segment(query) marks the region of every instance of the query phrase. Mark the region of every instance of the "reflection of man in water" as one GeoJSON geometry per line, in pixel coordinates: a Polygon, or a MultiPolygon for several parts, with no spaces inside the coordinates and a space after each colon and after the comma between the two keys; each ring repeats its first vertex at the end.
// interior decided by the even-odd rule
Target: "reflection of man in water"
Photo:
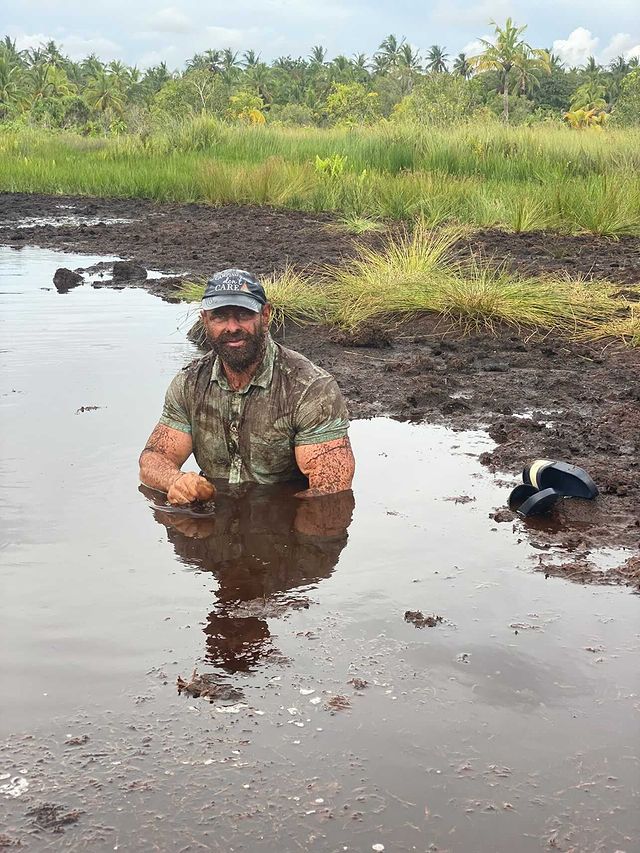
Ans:
{"type": "Polygon", "coordinates": [[[213,498],[215,490],[211,479],[223,479],[232,484],[251,482],[270,484],[307,477],[309,487],[299,494],[302,498],[350,490],[355,465],[348,437],[347,407],[333,378],[303,356],[274,342],[267,331],[272,310],[262,286],[251,274],[233,268],[215,274],[207,283],[202,303],[201,318],[213,352],[191,363],[175,377],[167,391],[163,413],[140,457],[140,478],[145,485],[166,492],[169,503],[182,504],[213,498]],[[203,476],[180,470],[193,451],[203,476]]]}
{"type": "Polygon", "coordinates": [[[167,527],[168,537],[181,561],[189,566],[215,575],[219,585],[216,592],[217,604],[209,615],[205,629],[207,651],[206,660],[230,672],[249,671],[261,662],[278,654],[272,645],[267,619],[281,617],[291,610],[309,607],[306,588],[331,575],[345,545],[354,503],[351,490],[328,496],[319,496],[312,501],[300,501],[295,498],[295,486],[266,487],[254,484],[221,487],[216,504],[216,515],[206,518],[195,518],[156,512],[157,519],[167,527]]]}

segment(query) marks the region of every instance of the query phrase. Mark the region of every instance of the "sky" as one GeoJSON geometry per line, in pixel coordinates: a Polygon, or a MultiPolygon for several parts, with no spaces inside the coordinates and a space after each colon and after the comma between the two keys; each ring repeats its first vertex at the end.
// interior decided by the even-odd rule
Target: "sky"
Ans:
{"type": "Polygon", "coordinates": [[[171,0],[157,3],[152,0],[113,0],[98,4],[80,0],[2,0],[0,15],[0,36],[9,35],[20,49],[31,48],[53,38],[72,59],[80,59],[93,52],[105,61],[118,60],[144,68],[164,60],[171,69],[182,69],[187,58],[206,49],[230,47],[241,52],[253,47],[267,63],[280,55],[307,56],[313,44],[326,46],[329,59],[338,54],[374,53],[381,41],[390,33],[405,39],[424,54],[433,43],[445,47],[451,58],[462,51],[472,56],[478,49],[478,37],[491,38],[490,18],[502,25],[508,15],[518,24],[527,24],[526,39],[533,47],[552,48],[568,66],[581,65],[592,54],[604,65],[619,55],[640,57],[640,0],[447,0],[392,0],[233,0],[171,0]]]}

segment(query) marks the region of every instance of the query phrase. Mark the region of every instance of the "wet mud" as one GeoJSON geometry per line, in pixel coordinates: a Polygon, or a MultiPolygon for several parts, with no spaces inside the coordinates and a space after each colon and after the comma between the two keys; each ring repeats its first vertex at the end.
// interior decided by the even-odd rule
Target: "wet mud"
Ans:
{"type": "MultiPolygon", "coordinates": [[[[347,398],[353,418],[387,415],[401,419],[447,424],[457,429],[486,428],[497,446],[482,455],[482,463],[515,484],[524,465],[537,458],[561,459],[584,467],[599,485],[601,495],[596,502],[563,501],[536,531],[541,548],[561,544],[580,560],[594,547],[620,546],[636,550],[640,545],[640,351],[615,342],[592,344],[573,343],[550,335],[521,333],[508,328],[466,333],[427,316],[384,330],[374,325],[347,336],[325,328],[286,327],[277,336],[334,374],[347,398]]],[[[288,264],[312,270],[352,255],[359,241],[336,228],[331,217],[260,208],[167,204],[131,199],[82,199],[67,197],[0,194],[0,243],[16,247],[31,244],[66,250],[112,253],[144,267],[175,274],[205,275],[222,266],[244,266],[261,275],[282,269],[288,264]],[[70,211],[86,218],[103,219],[111,224],[17,227],[35,216],[55,218],[70,211]]],[[[462,242],[460,253],[471,252],[531,274],[550,272],[608,279],[619,284],[627,298],[640,298],[640,240],[632,237],[614,241],[601,238],[483,231],[462,242]]],[[[172,300],[179,277],[112,281],[105,263],[103,284],[120,288],[140,287],[172,300]]],[[[385,235],[375,234],[364,239],[381,242],[385,235]]],[[[506,514],[495,521],[510,521],[506,514]]]]}

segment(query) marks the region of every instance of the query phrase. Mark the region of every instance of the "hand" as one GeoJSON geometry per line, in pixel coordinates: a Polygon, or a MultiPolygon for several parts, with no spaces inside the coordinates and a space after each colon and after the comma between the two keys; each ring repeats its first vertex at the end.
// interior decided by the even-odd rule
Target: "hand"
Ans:
{"type": "Polygon", "coordinates": [[[215,494],[215,487],[209,481],[193,472],[189,472],[178,475],[169,488],[167,495],[167,499],[169,503],[177,505],[186,504],[199,500],[204,501],[212,499],[215,494]]]}

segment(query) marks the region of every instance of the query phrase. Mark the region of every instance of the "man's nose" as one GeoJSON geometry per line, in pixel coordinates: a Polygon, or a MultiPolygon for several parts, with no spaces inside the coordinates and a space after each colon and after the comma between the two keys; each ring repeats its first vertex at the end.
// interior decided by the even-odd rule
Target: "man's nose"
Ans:
{"type": "Polygon", "coordinates": [[[241,325],[237,317],[232,314],[228,314],[225,320],[225,330],[228,332],[235,332],[241,329],[241,325]]]}

